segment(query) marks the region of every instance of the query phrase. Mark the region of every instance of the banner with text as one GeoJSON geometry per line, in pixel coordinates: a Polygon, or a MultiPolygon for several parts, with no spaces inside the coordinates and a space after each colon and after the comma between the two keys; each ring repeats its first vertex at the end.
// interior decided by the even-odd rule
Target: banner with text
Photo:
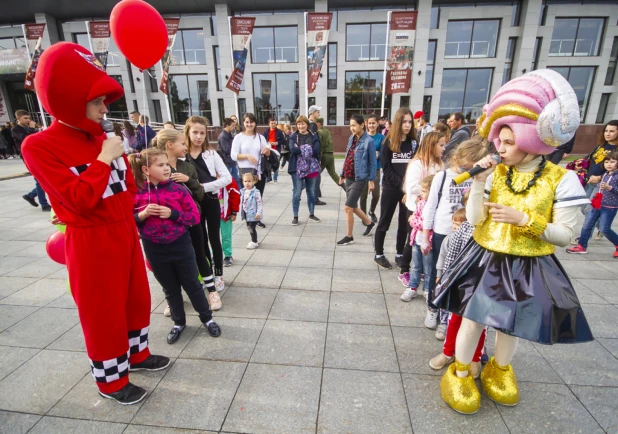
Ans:
{"type": "Polygon", "coordinates": [[[180,19],[165,19],[168,35],[168,44],[167,49],[161,61],[163,70],[161,79],[160,90],[166,95],[168,95],[169,67],[172,60],[172,50],[178,30],[180,19]]]}
{"type": "Polygon", "coordinates": [[[104,22],[89,22],[89,28],[93,53],[102,65],[104,69],[106,69],[108,56],[111,32],[110,34],[110,23],[106,21],[104,22]]]}
{"type": "Polygon", "coordinates": [[[35,91],[34,82],[39,59],[43,51],[42,46],[42,38],[46,24],[25,24],[26,32],[26,37],[31,60],[24,82],[24,88],[35,91]]]}
{"type": "Polygon", "coordinates": [[[326,54],[326,50],[328,43],[328,37],[332,19],[332,13],[308,13],[307,34],[307,53],[308,93],[310,94],[315,91],[326,54]]]}
{"type": "Polygon", "coordinates": [[[387,60],[388,66],[386,84],[386,93],[389,94],[408,92],[411,82],[412,63],[413,59],[417,18],[418,12],[393,12],[391,16],[389,38],[389,48],[387,60]]]}
{"type": "Polygon", "coordinates": [[[236,93],[238,93],[242,84],[248,51],[248,48],[255,22],[255,17],[240,17],[231,19],[231,27],[233,58],[234,69],[226,85],[226,87],[236,93]]]}

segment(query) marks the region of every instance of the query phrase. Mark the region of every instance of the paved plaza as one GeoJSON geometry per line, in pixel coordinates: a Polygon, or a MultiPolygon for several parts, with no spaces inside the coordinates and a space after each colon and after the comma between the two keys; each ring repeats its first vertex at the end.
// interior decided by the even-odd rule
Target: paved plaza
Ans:
{"type": "MultiPolygon", "coordinates": [[[[66,268],[48,259],[44,241],[55,229],[49,223],[49,214],[32,207],[20,197],[35,186],[31,177],[0,181],[0,433],[135,433],[161,434],[211,432],[234,433],[562,433],[617,433],[618,427],[618,268],[608,241],[592,241],[587,256],[569,256],[560,248],[557,254],[572,279],[596,340],[588,344],[544,346],[521,341],[513,363],[521,389],[521,404],[512,408],[497,406],[483,395],[481,411],[472,417],[454,413],[441,399],[439,385],[441,372],[432,371],[427,361],[441,351],[441,344],[423,324],[425,305],[421,296],[406,304],[398,300],[403,289],[395,270],[380,270],[373,262],[372,238],[362,238],[363,227],[357,219],[354,246],[336,247],[335,242],[345,235],[344,195],[324,171],[322,192],[326,206],[315,208],[321,223],[307,222],[306,198],[301,201],[300,226],[291,226],[291,178],[282,172],[278,184],[266,184],[264,211],[265,229],[258,229],[260,249],[246,250],[249,235],[243,223],[237,220],[234,233],[234,266],[224,269],[226,286],[222,309],[214,315],[223,330],[220,339],[210,337],[187,302],[188,326],[177,344],[166,345],[166,336],[172,324],[164,315],[164,294],[151,273],[152,310],[149,346],[153,352],[171,357],[174,363],[164,372],[131,374],[132,382],[146,388],[150,394],[141,404],[123,407],[99,396],[90,372],[77,312],[66,286],[66,268]]],[[[0,161],[0,175],[21,172],[20,164],[0,161]]],[[[388,258],[394,259],[394,230],[386,240],[388,258]]],[[[488,345],[491,354],[494,332],[489,332],[488,345]]]]}

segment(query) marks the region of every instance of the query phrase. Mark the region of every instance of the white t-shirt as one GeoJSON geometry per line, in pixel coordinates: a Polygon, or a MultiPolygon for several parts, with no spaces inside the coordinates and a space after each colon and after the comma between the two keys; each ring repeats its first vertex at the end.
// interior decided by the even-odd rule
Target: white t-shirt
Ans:
{"type": "Polygon", "coordinates": [[[231,157],[233,160],[238,162],[238,167],[246,169],[257,169],[258,173],[261,173],[261,169],[260,165],[261,161],[261,148],[266,145],[266,141],[261,134],[257,134],[254,136],[248,136],[241,132],[234,137],[231,149],[231,157]],[[257,164],[253,164],[247,159],[238,160],[238,154],[250,155],[256,158],[257,164]]]}
{"type": "Polygon", "coordinates": [[[452,224],[452,216],[458,209],[463,208],[462,199],[465,191],[471,187],[472,183],[472,178],[457,185],[453,184],[453,180],[458,174],[451,169],[437,173],[434,177],[427,202],[423,210],[423,230],[432,230],[436,233],[446,235],[453,233],[452,224]],[[438,192],[445,175],[446,177],[442,189],[442,195],[438,204],[438,192]]]}

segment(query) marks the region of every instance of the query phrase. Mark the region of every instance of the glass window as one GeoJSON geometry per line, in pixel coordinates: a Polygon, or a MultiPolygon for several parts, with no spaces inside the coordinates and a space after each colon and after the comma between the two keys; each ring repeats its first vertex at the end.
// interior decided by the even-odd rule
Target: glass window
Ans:
{"type": "Polygon", "coordinates": [[[218,99],[218,107],[220,124],[223,125],[223,122],[226,116],[225,117],[224,99],[218,99]]]}
{"type": "MultiPolygon", "coordinates": [[[[109,109],[108,117],[115,119],[129,119],[129,116],[127,104],[125,96],[123,94],[119,99],[108,105],[108,111],[109,109]]],[[[124,87],[123,84],[122,76],[118,75],[111,75],[110,77],[117,81],[120,85],[124,87]]]]}
{"type": "Polygon", "coordinates": [[[112,66],[116,67],[120,66],[120,59],[121,55],[113,39],[110,36],[109,41],[108,55],[107,62],[107,67],[112,66]]]}
{"type": "Polygon", "coordinates": [[[433,6],[431,10],[430,23],[430,29],[438,29],[439,27],[440,13],[440,7],[438,6],[433,6]]]}
{"type": "Polygon", "coordinates": [[[73,36],[74,43],[78,44],[87,49],[90,50],[90,44],[89,39],[87,33],[74,33],[73,36]]]}
{"type": "Polygon", "coordinates": [[[127,60],[126,61],[127,67],[127,71],[129,79],[130,91],[133,93],[135,93],[134,77],[133,74],[132,67],[131,63],[127,60]]]}
{"type": "MultiPolygon", "coordinates": [[[[345,103],[344,120],[346,125],[349,124],[349,119],[351,115],[357,113],[366,116],[373,113],[380,113],[381,109],[381,104],[383,80],[383,71],[351,71],[346,73],[345,96],[345,103]]],[[[385,116],[389,117],[391,102],[391,95],[386,95],[385,106],[385,116]]]]}
{"type": "Polygon", "coordinates": [[[328,46],[328,89],[337,89],[337,43],[329,43],[328,46]]]}
{"type": "Polygon", "coordinates": [[[316,105],[316,97],[308,97],[308,106],[316,105]]]}
{"type": "Polygon", "coordinates": [[[154,116],[154,121],[157,122],[163,122],[162,119],[162,115],[161,104],[160,100],[153,100],[154,116]]]}
{"type": "Polygon", "coordinates": [[[479,20],[475,21],[449,21],[448,25],[446,45],[445,58],[478,58],[495,57],[497,39],[500,24],[500,20],[479,20]]]}
{"type": "Polygon", "coordinates": [[[289,27],[268,27],[254,28],[253,34],[251,40],[252,63],[294,63],[298,62],[298,37],[296,25],[289,27]]]}
{"type": "Polygon", "coordinates": [[[518,0],[513,2],[512,9],[512,16],[511,27],[517,27],[520,25],[521,11],[521,2],[522,1],[518,0]]]}
{"type": "Polygon", "coordinates": [[[217,27],[215,19],[216,18],[211,16],[210,18],[211,30],[211,36],[216,36],[218,35],[217,31],[217,27]]]}
{"type": "Polygon", "coordinates": [[[431,111],[432,97],[431,95],[427,95],[423,97],[423,112],[429,117],[430,117],[431,111]]]}
{"type": "Polygon", "coordinates": [[[270,116],[275,116],[280,123],[294,122],[299,113],[299,77],[298,73],[254,73],[253,79],[255,106],[255,114],[260,125],[265,125],[270,116]]]}
{"type": "Polygon", "coordinates": [[[611,94],[607,93],[601,95],[600,103],[599,108],[595,122],[595,123],[599,124],[603,124],[605,118],[608,105],[611,94]]]}
{"type": "Polygon", "coordinates": [[[547,67],[556,71],[557,71],[567,79],[575,92],[577,96],[580,109],[582,123],[584,122],[595,73],[595,67],[547,67]]]}
{"type": "Polygon", "coordinates": [[[154,93],[159,91],[159,84],[156,77],[155,69],[153,68],[152,68],[147,71],[146,72],[146,76],[148,81],[150,85],[150,90],[153,94],[154,93]]]}
{"type": "Polygon", "coordinates": [[[219,46],[213,46],[213,55],[215,63],[216,77],[216,87],[217,91],[221,91],[221,89],[223,82],[221,68],[220,63],[220,59],[219,46]]]}
{"type": "Polygon", "coordinates": [[[443,71],[442,88],[440,97],[439,118],[448,117],[455,112],[462,112],[468,123],[471,123],[482,114],[482,109],[488,100],[493,69],[446,69],[443,71]]]}
{"type": "Polygon", "coordinates": [[[327,113],[327,124],[330,125],[336,125],[337,121],[337,98],[335,97],[328,97],[327,100],[327,106],[328,104],[327,113]]]}
{"type": "Polygon", "coordinates": [[[357,61],[380,60],[384,60],[386,47],[386,24],[349,24],[346,28],[346,61],[357,61]]]}
{"type": "Polygon", "coordinates": [[[511,37],[508,41],[504,72],[503,76],[502,85],[506,83],[511,80],[512,74],[512,70],[517,41],[517,37],[511,37]]]}
{"type": "Polygon", "coordinates": [[[206,52],[204,42],[204,31],[200,29],[198,30],[180,30],[177,32],[172,50],[172,55],[171,64],[173,65],[206,64],[206,52]]]}
{"type": "Polygon", "coordinates": [[[0,38],[0,50],[9,49],[13,49],[17,48],[14,38],[10,37],[8,38],[0,38]]]}
{"type": "Polygon", "coordinates": [[[557,18],[555,21],[550,48],[549,56],[598,56],[601,39],[605,20],[602,18],[589,18],[585,19],[569,18],[557,18]]]}
{"type": "Polygon", "coordinates": [[[535,41],[533,62],[531,67],[531,71],[536,70],[538,67],[539,63],[540,53],[542,45],[542,39],[544,38],[538,37],[537,37],[535,41]]]}
{"type": "Polygon", "coordinates": [[[238,101],[239,119],[242,120],[243,116],[247,113],[247,109],[246,98],[239,98],[238,101]]]}
{"type": "Polygon", "coordinates": [[[408,95],[402,95],[400,98],[400,107],[409,107],[410,103],[410,96],[408,95]]]}
{"type": "Polygon", "coordinates": [[[615,74],[617,68],[618,58],[618,37],[614,37],[610,58],[607,71],[605,78],[604,85],[612,85],[614,80],[615,74]]]}
{"type": "Polygon", "coordinates": [[[212,126],[212,112],[208,89],[208,75],[204,74],[198,75],[169,75],[169,96],[174,124],[184,124],[190,116],[205,116],[209,121],[212,126]]]}
{"type": "Polygon", "coordinates": [[[436,50],[437,44],[437,40],[429,40],[427,62],[425,84],[425,88],[432,88],[434,79],[434,69],[436,50]]]}

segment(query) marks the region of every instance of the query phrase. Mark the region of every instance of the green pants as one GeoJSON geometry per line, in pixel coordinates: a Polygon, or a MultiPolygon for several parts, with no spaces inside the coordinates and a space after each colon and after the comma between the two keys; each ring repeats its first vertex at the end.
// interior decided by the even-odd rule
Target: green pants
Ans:
{"type": "MultiPolygon", "coordinates": [[[[372,193],[372,198],[370,207],[370,211],[374,212],[379,202],[380,196],[380,169],[377,169],[376,173],[376,177],[374,181],[374,185],[375,185],[374,189],[372,193]]],[[[363,212],[367,213],[368,184],[368,182],[361,194],[360,203],[360,207],[363,212]]]]}
{"type": "Polygon", "coordinates": [[[334,155],[331,153],[327,154],[323,154],[321,158],[321,171],[327,169],[330,176],[336,184],[339,184],[339,180],[340,178],[338,174],[335,169],[334,159],[334,155]]]}
{"type": "Polygon", "coordinates": [[[221,219],[220,225],[222,248],[225,257],[232,257],[232,237],[233,223],[230,217],[227,222],[221,219]]]}

